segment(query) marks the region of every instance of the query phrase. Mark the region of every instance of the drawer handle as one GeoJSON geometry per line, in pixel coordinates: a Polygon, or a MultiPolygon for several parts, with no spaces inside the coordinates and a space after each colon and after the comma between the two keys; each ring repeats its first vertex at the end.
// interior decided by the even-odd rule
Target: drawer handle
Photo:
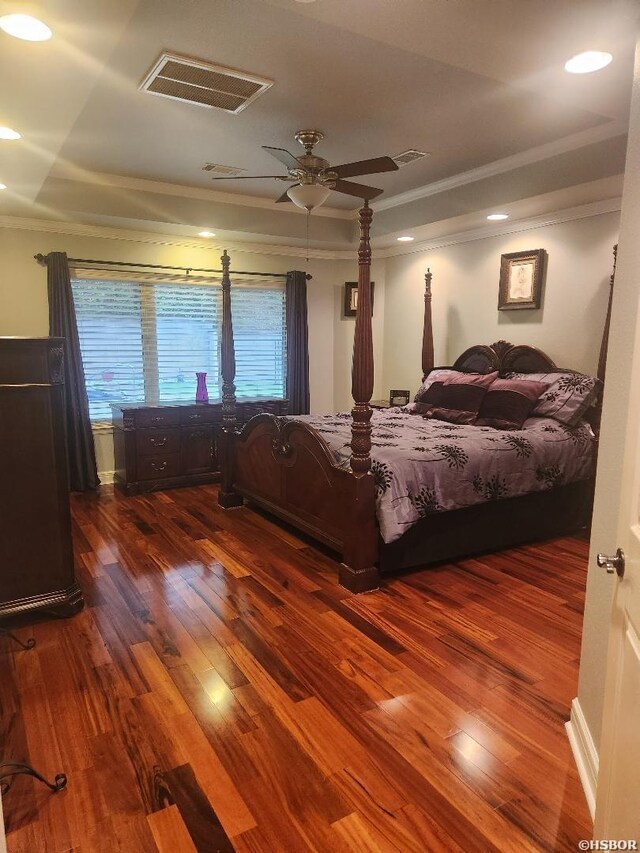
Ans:
{"type": "Polygon", "coordinates": [[[155,471],[159,472],[164,471],[167,467],[167,461],[163,462],[159,464],[154,462],[151,462],[151,466],[155,471]]]}
{"type": "Polygon", "coordinates": [[[194,413],[189,415],[189,419],[192,420],[198,420],[203,416],[199,413],[194,413]]]}
{"type": "Polygon", "coordinates": [[[168,439],[165,435],[162,439],[157,438],[153,437],[150,438],[150,444],[156,447],[162,447],[166,446],[168,439]]]}
{"type": "Polygon", "coordinates": [[[165,416],[151,416],[151,421],[155,423],[161,423],[165,420],[165,416]]]}

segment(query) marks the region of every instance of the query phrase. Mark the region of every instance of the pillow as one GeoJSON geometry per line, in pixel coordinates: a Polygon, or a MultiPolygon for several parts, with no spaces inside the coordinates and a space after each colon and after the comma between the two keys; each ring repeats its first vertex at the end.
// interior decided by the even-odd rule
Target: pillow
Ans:
{"type": "Polygon", "coordinates": [[[410,412],[413,414],[419,414],[424,415],[434,406],[438,406],[442,405],[442,390],[444,385],[444,381],[434,381],[429,384],[427,388],[421,387],[416,395],[415,402],[409,405],[410,412]]]}
{"type": "Polygon", "coordinates": [[[600,381],[594,377],[578,373],[557,372],[531,374],[521,373],[509,373],[505,378],[542,382],[548,385],[546,392],[542,394],[531,412],[531,416],[550,417],[568,426],[575,426],[583,417],[588,408],[596,402],[601,386],[600,381]]]}
{"type": "Polygon", "coordinates": [[[448,376],[459,372],[452,369],[444,368],[437,368],[430,371],[424,379],[414,398],[415,403],[423,402],[423,397],[432,385],[437,382],[442,383],[448,376]]]}
{"type": "Polygon", "coordinates": [[[537,381],[514,379],[496,379],[487,392],[483,399],[476,421],[476,425],[493,427],[499,429],[520,430],[539,398],[547,389],[549,385],[537,381]]]}
{"type": "Polygon", "coordinates": [[[470,424],[474,423],[487,390],[497,378],[498,372],[487,374],[473,374],[454,371],[445,378],[441,388],[433,392],[437,399],[436,403],[428,404],[422,416],[460,424],[470,424]]]}

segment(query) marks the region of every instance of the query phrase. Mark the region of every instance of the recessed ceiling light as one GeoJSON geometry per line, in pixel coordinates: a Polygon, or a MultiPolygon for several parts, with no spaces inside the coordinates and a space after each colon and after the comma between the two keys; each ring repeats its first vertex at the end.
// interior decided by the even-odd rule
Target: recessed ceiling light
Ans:
{"type": "Polygon", "coordinates": [[[4,183],[0,183],[0,191],[3,190],[7,189],[7,187],[4,183]]]}
{"type": "Polygon", "coordinates": [[[566,62],[564,67],[567,72],[575,74],[581,74],[594,72],[600,70],[610,64],[613,58],[611,54],[607,52],[595,51],[586,51],[573,57],[566,62]]]}
{"type": "Polygon", "coordinates": [[[414,240],[415,238],[411,236],[401,236],[396,239],[400,242],[410,242],[414,240]]]}
{"type": "Polygon", "coordinates": [[[9,35],[24,40],[36,42],[51,40],[52,34],[51,29],[44,23],[36,18],[29,15],[21,14],[11,14],[0,17],[0,28],[9,35]]]}
{"type": "Polygon", "coordinates": [[[494,213],[487,216],[487,220],[492,221],[499,221],[508,219],[510,215],[503,213],[494,213]]]}
{"type": "Polygon", "coordinates": [[[215,236],[215,233],[211,231],[207,230],[203,230],[203,231],[198,232],[198,235],[203,238],[211,238],[215,236]]]}
{"type": "Polygon", "coordinates": [[[10,128],[4,126],[0,126],[0,139],[5,140],[16,140],[21,138],[21,134],[14,130],[10,128]]]}

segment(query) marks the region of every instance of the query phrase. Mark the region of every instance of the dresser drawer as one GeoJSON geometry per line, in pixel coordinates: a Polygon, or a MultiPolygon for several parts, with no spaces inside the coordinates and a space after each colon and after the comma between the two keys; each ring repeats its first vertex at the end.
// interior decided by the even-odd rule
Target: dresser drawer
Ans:
{"type": "Polygon", "coordinates": [[[141,429],[136,431],[136,450],[139,455],[148,455],[162,453],[166,454],[180,451],[180,428],[157,429],[141,429]]]}
{"type": "Polygon", "coordinates": [[[204,406],[201,408],[188,408],[180,410],[180,421],[183,426],[190,426],[202,424],[208,424],[220,422],[222,417],[221,406],[204,406]]]}
{"type": "Polygon", "coordinates": [[[142,409],[135,411],[135,423],[137,428],[152,427],[157,427],[178,426],[180,422],[180,408],[155,409],[151,408],[149,409],[142,409]]]}
{"type": "Polygon", "coordinates": [[[140,456],[137,461],[138,480],[144,480],[163,479],[178,476],[181,472],[181,458],[180,453],[169,453],[165,454],[160,454],[144,456],[140,456]]]}

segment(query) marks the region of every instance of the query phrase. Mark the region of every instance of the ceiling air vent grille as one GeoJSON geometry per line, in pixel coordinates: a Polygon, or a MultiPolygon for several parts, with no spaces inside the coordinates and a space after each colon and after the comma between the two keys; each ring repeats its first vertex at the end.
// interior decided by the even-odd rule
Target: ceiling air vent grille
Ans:
{"type": "Polygon", "coordinates": [[[208,172],[211,176],[228,177],[238,176],[248,170],[239,167],[235,167],[212,163],[205,163],[202,170],[208,172]]]}
{"type": "Polygon", "coordinates": [[[139,89],[158,95],[211,108],[216,108],[236,114],[272,86],[273,82],[253,75],[205,62],[167,53],[163,53],[142,83],[139,89]]]}
{"type": "Polygon", "coordinates": [[[392,158],[400,167],[416,161],[425,157],[430,156],[429,152],[425,152],[414,149],[410,149],[392,158]]]}

